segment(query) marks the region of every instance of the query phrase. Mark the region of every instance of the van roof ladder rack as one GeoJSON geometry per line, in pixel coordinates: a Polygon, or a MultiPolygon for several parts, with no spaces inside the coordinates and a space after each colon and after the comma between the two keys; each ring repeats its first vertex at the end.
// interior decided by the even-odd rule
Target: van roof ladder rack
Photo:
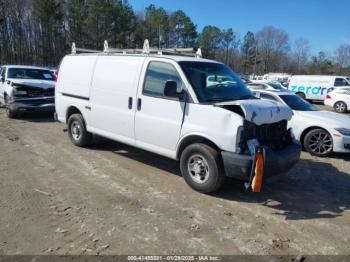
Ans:
{"type": "Polygon", "coordinates": [[[128,54],[141,54],[150,55],[154,54],[159,55],[177,55],[190,56],[200,58],[202,57],[202,53],[200,48],[198,48],[196,52],[193,48],[168,48],[162,49],[154,48],[150,48],[148,39],[147,38],[144,42],[143,49],[125,49],[109,48],[109,46],[107,40],[104,41],[104,46],[103,51],[89,49],[81,48],[77,48],[74,42],[72,44],[72,48],[71,52],[72,54],[83,53],[104,53],[111,54],[115,53],[128,54]]]}

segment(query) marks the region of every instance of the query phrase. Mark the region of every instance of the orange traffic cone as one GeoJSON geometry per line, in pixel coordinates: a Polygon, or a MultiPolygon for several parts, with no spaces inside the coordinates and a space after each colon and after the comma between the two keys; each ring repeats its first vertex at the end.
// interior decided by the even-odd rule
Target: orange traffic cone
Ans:
{"type": "Polygon", "coordinates": [[[255,167],[255,175],[252,181],[252,191],[255,192],[259,192],[261,191],[263,175],[264,165],[264,160],[263,153],[261,152],[257,152],[255,162],[256,160],[255,167]]]}

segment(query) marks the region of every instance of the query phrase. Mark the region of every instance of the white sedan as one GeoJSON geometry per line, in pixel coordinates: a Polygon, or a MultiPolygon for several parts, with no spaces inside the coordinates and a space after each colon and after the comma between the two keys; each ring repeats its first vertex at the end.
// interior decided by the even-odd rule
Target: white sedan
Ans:
{"type": "Polygon", "coordinates": [[[252,91],[257,90],[276,90],[287,91],[287,90],[284,86],[277,82],[260,83],[256,83],[252,82],[253,83],[248,83],[246,84],[248,88],[252,90],[252,91]]]}
{"type": "Polygon", "coordinates": [[[324,103],[325,105],[333,107],[336,112],[340,113],[344,113],[350,110],[350,88],[348,87],[340,87],[327,94],[324,103]]]}
{"type": "Polygon", "coordinates": [[[280,91],[273,91],[257,90],[253,92],[258,98],[270,100],[287,105],[292,109],[294,114],[292,118],[289,122],[288,126],[292,128],[295,138],[301,142],[305,150],[311,154],[317,156],[324,157],[328,156],[334,152],[350,153],[350,116],[344,115],[338,113],[326,111],[322,111],[318,109],[313,105],[293,93],[280,91]]]}

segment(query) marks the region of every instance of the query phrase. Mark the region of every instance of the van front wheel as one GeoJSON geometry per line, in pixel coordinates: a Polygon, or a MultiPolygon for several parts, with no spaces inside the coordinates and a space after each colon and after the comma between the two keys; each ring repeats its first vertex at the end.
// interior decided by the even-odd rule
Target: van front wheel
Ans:
{"type": "Polygon", "coordinates": [[[82,147],[87,146],[92,143],[92,134],[88,132],[87,132],[84,120],[81,114],[74,114],[69,117],[68,122],[68,134],[70,139],[74,145],[82,147]]]}
{"type": "Polygon", "coordinates": [[[189,186],[198,191],[204,193],[211,193],[216,191],[223,185],[225,178],[221,157],[219,152],[215,149],[205,144],[197,143],[189,146],[182,152],[180,160],[180,167],[182,175],[189,186]]]}

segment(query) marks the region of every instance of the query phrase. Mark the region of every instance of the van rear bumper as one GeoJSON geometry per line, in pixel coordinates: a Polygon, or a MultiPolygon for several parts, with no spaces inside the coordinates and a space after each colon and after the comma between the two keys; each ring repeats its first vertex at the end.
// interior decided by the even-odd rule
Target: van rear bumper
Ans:
{"type": "MultiPolygon", "coordinates": [[[[291,169],[299,160],[301,151],[301,146],[299,142],[295,141],[289,146],[283,150],[274,152],[269,148],[265,148],[265,160],[264,177],[268,177],[285,173],[291,169]]],[[[222,151],[222,157],[226,176],[246,181],[249,180],[250,175],[253,162],[253,157],[250,155],[242,155],[230,152],[222,151]]]]}

